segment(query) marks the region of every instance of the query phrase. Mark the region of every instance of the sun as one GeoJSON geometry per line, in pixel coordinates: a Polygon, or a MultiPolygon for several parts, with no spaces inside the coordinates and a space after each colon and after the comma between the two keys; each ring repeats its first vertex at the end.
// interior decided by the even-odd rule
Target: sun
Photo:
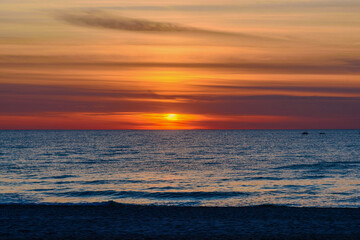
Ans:
{"type": "Polygon", "coordinates": [[[174,121],[178,120],[178,118],[177,114],[167,114],[166,117],[166,119],[170,121],[174,121]]]}

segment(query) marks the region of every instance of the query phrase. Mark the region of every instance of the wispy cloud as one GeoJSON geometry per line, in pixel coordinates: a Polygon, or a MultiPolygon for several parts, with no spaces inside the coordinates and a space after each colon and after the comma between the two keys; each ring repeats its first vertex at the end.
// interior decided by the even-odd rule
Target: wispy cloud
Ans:
{"type": "Polygon", "coordinates": [[[101,89],[93,87],[80,87],[56,85],[51,85],[43,86],[31,84],[6,84],[4,83],[0,85],[0,113],[6,115],[15,115],[31,113],[52,112],[90,112],[95,113],[146,112],[151,113],[162,112],[166,112],[170,109],[178,113],[201,114],[236,115],[240,114],[251,115],[259,115],[309,117],[325,117],[360,118],[360,113],[354,109],[359,109],[360,103],[360,97],[311,96],[275,95],[253,95],[249,96],[225,93],[213,94],[193,94],[189,95],[173,94],[165,94],[141,90],[130,90],[126,89],[118,90],[101,89]]]}
{"type": "Polygon", "coordinates": [[[319,93],[326,93],[349,94],[350,93],[360,95],[360,87],[344,87],[314,86],[278,86],[271,86],[264,84],[263,82],[264,86],[248,86],[226,85],[193,85],[199,87],[202,89],[214,89],[237,90],[256,90],[273,91],[296,92],[319,93]]]}
{"type": "Polygon", "coordinates": [[[66,68],[70,69],[89,68],[95,69],[112,68],[137,68],[141,69],[148,68],[176,68],[199,69],[205,69],[213,71],[218,70],[232,70],[252,72],[294,74],[360,74],[360,62],[358,58],[348,59],[339,59],[335,63],[330,59],[326,62],[319,63],[319,62],[312,60],[297,63],[285,62],[265,62],[243,61],[241,62],[238,60],[232,62],[228,61],[224,62],[219,61],[215,62],[152,62],[134,61],[130,62],[118,61],[106,61],[94,59],[88,59],[80,57],[77,58],[69,56],[47,56],[4,55],[0,55],[0,66],[3,68],[15,68],[28,67],[45,69],[46,68],[66,68]]]}
{"type": "Polygon", "coordinates": [[[268,37],[258,36],[250,34],[220,31],[199,28],[177,24],[176,23],[162,22],[133,18],[119,16],[115,16],[102,11],[93,10],[89,11],[72,12],[65,12],[57,13],[56,18],[71,24],[80,26],[93,27],[123,31],[127,31],[149,33],[174,33],[206,35],[238,37],[254,40],[264,40],[268,41],[281,40],[268,37]]]}

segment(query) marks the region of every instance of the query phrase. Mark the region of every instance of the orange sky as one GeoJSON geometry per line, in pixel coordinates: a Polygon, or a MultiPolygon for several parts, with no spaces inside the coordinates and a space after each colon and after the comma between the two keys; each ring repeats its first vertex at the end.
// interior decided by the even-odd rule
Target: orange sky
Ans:
{"type": "Polygon", "coordinates": [[[123,1],[77,0],[49,1],[1,0],[0,8],[0,129],[296,129],[319,128],[360,128],[360,20],[358,16],[360,4],[357,0],[314,0],[274,1],[226,0],[221,2],[213,0],[170,0],[165,3],[155,0],[123,1]]]}

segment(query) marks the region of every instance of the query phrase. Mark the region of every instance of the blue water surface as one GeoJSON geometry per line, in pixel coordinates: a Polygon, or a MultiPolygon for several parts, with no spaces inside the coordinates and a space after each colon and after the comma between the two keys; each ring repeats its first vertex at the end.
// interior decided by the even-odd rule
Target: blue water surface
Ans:
{"type": "Polygon", "coordinates": [[[97,203],[107,201],[136,204],[220,206],[247,206],[265,204],[324,207],[360,207],[360,130],[309,130],[307,135],[303,135],[301,130],[204,130],[166,131],[138,131],[134,130],[88,131],[7,131],[0,131],[0,203],[97,203]]]}

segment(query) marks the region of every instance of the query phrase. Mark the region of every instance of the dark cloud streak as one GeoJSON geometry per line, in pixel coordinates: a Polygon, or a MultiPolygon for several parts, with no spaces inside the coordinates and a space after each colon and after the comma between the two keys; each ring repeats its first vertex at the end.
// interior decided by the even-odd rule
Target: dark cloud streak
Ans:
{"type": "Polygon", "coordinates": [[[76,58],[68,56],[59,56],[55,57],[51,56],[26,56],[16,55],[12,56],[6,55],[0,55],[0,68],[39,68],[43,69],[47,67],[50,68],[66,68],[70,69],[89,68],[93,69],[98,68],[104,69],[107,68],[141,68],[182,68],[197,69],[220,70],[233,70],[250,72],[298,74],[306,74],[310,73],[321,74],[360,74],[360,62],[358,58],[340,60],[336,63],[320,63],[313,61],[301,63],[269,62],[223,62],[133,62],[111,61],[76,58]]]}
{"type": "Polygon", "coordinates": [[[239,90],[263,90],[276,91],[293,92],[297,92],[320,93],[343,93],[341,94],[348,93],[359,94],[360,96],[360,87],[330,87],[308,86],[247,86],[225,85],[193,85],[195,86],[204,89],[216,89],[239,90]]]}
{"type": "Polygon", "coordinates": [[[220,31],[210,30],[192,27],[185,26],[178,24],[165,22],[161,22],[117,16],[110,15],[104,12],[93,10],[94,11],[72,12],[56,13],[56,18],[73,25],[92,27],[115,30],[136,32],[151,33],[175,33],[190,34],[209,35],[220,36],[239,37],[250,40],[273,41],[279,41],[281,40],[268,37],[257,36],[249,34],[220,31]]]}
{"type": "Polygon", "coordinates": [[[255,95],[251,96],[231,95],[171,95],[159,94],[143,90],[135,91],[121,90],[79,89],[71,87],[57,86],[48,86],[5,84],[0,84],[0,111],[1,115],[14,115],[29,114],[47,112],[67,112],[118,113],[133,112],[164,113],[172,109],[172,111],[180,113],[199,114],[234,115],[287,116],[321,118],[325,117],[332,118],[342,118],[346,119],[355,118],[360,118],[360,112],[355,110],[360,109],[360,97],[301,96],[281,95],[255,95]],[[176,100],[181,98],[181,101],[163,101],[166,100],[176,100]]]}

